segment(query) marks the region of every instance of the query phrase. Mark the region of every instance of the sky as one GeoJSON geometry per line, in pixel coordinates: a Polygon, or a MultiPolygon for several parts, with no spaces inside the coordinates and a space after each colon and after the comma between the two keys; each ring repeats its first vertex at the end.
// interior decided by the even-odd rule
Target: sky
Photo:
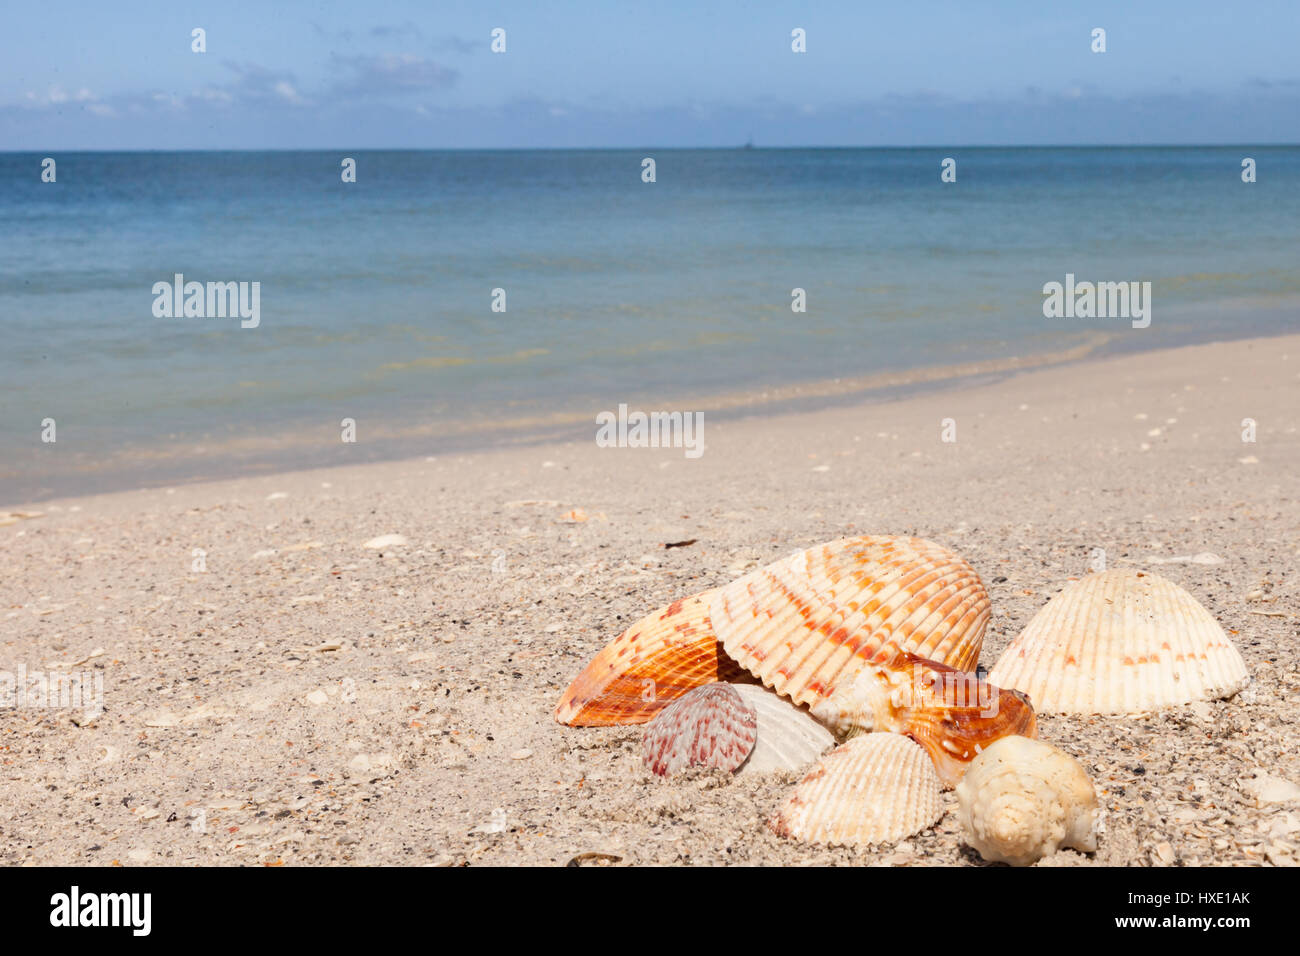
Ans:
{"type": "Polygon", "coordinates": [[[0,12],[0,151],[70,149],[517,148],[622,147],[805,146],[1296,143],[1300,137],[1300,1],[1269,0],[1234,5],[1217,0],[916,2],[723,0],[395,2],[108,2],[83,0],[14,3],[0,12]],[[793,53],[791,31],[805,30],[806,53],[793,53]],[[205,30],[206,53],[192,52],[193,29],[205,30]],[[505,53],[492,53],[492,31],[505,30],[505,53]],[[1092,52],[1095,28],[1105,29],[1106,53],[1092,52]]]}

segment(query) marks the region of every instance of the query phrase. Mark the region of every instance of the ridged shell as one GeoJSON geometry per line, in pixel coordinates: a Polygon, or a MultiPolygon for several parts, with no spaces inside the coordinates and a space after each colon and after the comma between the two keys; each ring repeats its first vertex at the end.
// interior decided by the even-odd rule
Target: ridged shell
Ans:
{"type": "Polygon", "coordinates": [[[754,748],[758,729],[758,719],[754,708],[744,701],[733,685],[715,683],[691,690],[677,700],[669,704],[648,724],[642,741],[643,759],[648,770],[661,777],[674,774],[691,766],[710,766],[733,772],[748,758],[754,748]]]}
{"type": "Polygon", "coordinates": [[[1081,765],[1073,758],[1047,743],[1020,737],[1007,737],[990,746],[973,761],[956,791],[959,821],[969,841],[985,860],[1023,866],[1056,852],[1062,846],[1095,853],[1101,824],[1100,810],[1094,786],[1081,765]]]}
{"type": "Polygon", "coordinates": [[[711,591],[676,601],[639,620],[599,652],[565,692],[554,711],[555,720],[571,726],[602,726],[645,723],[664,707],[693,688],[714,682],[748,680],[748,674],[722,652],[709,621],[707,601],[711,591]]]}
{"type": "Polygon", "coordinates": [[[841,683],[835,694],[811,707],[812,715],[841,737],[860,732],[892,732],[909,736],[930,755],[943,786],[952,787],[960,780],[971,760],[995,741],[1010,735],[1035,736],[1036,716],[1025,694],[995,687],[972,674],[901,652],[893,660],[867,663],[851,682],[841,683]]]}
{"type": "Polygon", "coordinates": [[[757,714],[757,739],[749,758],[739,769],[739,774],[779,771],[802,771],[835,744],[833,735],[807,712],[769,689],[755,684],[730,685],[757,714]]]}
{"type": "Polygon", "coordinates": [[[800,704],[811,705],[831,695],[839,683],[852,679],[868,661],[889,658],[901,649],[967,671],[975,666],[991,606],[978,574],[948,549],[920,538],[866,536],[839,540],[794,554],[714,591],[708,599],[711,623],[726,653],[769,686],[800,704]]]}
{"type": "Polygon", "coordinates": [[[806,775],[769,824],[780,835],[812,843],[832,845],[867,845],[899,840],[932,826],[942,815],[940,787],[933,765],[921,748],[905,737],[888,733],[874,733],[853,738],[824,756],[806,775]]]}
{"type": "Polygon", "coordinates": [[[1181,587],[1155,574],[1128,569],[1118,569],[1088,576],[1069,585],[1045,605],[1007,649],[988,676],[993,683],[1027,692],[1039,713],[1124,714],[1233,695],[1250,679],[1241,655],[1209,612],[1181,587]]]}

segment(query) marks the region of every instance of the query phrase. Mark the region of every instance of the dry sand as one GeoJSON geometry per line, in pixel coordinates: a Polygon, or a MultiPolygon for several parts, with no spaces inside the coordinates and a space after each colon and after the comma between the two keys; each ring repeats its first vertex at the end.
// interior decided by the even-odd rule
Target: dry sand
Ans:
{"type": "Polygon", "coordinates": [[[27,707],[0,711],[0,862],[45,864],[564,863],[584,853],[635,863],[835,863],[978,864],[950,810],[933,830],[878,850],[818,849],[778,839],[763,824],[795,778],[729,779],[715,772],[654,781],[641,768],[638,728],[566,729],[549,716],[562,689],[601,645],[642,613],[806,546],[852,533],[916,533],[953,547],[982,574],[995,606],[982,660],[989,665],[1039,608],[1103,548],[1109,564],[1153,569],[1188,588],[1235,637],[1255,681],[1237,698],[1131,718],[1040,718],[1040,735],[1077,756],[1097,782],[1107,830],[1095,857],[1063,850],[1044,864],[1293,864],[1300,855],[1299,726],[1300,335],[1130,355],[1017,375],[1002,381],[888,402],[705,425],[706,454],[689,461],[680,450],[599,449],[590,441],[59,500],[22,509],[44,513],[0,526],[0,669],[99,671],[104,680],[105,713],[27,707]],[[1258,443],[1241,442],[1242,418],[1258,421],[1258,443]],[[940,442],[941,419],[956,419],[957,442],[940,442]],[[363,543],[392,533],[405,542],[367,549],[363,543]],[[1171,562],[1208,551],[1222,563],[1171,562]],[[1275,780],[1257,797],[1256,774],[1275,780]],[[199,548],[207,571],[192,571],[199,548]]]}

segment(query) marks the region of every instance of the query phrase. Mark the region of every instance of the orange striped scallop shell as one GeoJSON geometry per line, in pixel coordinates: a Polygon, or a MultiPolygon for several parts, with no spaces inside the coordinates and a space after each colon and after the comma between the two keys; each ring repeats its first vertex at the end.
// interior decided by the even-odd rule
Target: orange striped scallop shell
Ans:
{"type": "Polygon", "coordinates": [[[830,696],[841,683],[851,680],[868,662],[892,659],[900,650],[965,671],[976,667],[991,604],[978,575],[967,563],[943,546],[916,537],[867,536],[843,539],[799,552],[716,590],[708,596],[709,617],[726,653],[767,685],[798,703],[812,706],[830,696]]]}

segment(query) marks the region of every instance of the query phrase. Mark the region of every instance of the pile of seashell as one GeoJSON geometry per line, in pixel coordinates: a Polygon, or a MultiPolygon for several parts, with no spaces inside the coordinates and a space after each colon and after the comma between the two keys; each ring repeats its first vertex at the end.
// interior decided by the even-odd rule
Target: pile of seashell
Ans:
{"type": "Polygon", "coordinates": [[[946,548],[916,537],[866,536],[838,540],[794,554],[722,587],[674,602],[639,621],[599,652],[563,694],[553,716],[570,727],[648,723],[643,740],[644,765],[659,777],[700,765],[742,774],[810,769],[769,822],[776,834],[819,845],[868,845],[895,841],[933,826],[943,814],[941,788],[956,788],[959,819],[967,840],[987,860],[1026,866],[1064,846],[1095,853],[1102,824],[1093,783],[1076,760],[1037,737],[1036,713],[1125,714],[1234,695],[1249,679],[1240,654],[1205,608],[1173,582],[1137,570],[1111,570],[1073,582],[1043,607],[983,680],[976,670],[990,610],[989,598],[975,570],[946,548]]]}

